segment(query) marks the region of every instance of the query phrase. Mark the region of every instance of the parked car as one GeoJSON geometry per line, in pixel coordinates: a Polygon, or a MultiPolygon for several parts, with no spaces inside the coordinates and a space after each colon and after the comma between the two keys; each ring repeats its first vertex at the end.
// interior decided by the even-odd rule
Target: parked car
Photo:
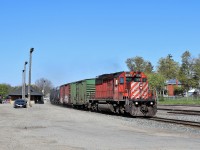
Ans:
{"type": "Polygon", "coordinates": [[[27,106],[27,101],[22,99],[16,99],[14,103],[14,108],[18,108],[18,107],[22,108],[26,108],[27,106]]]}

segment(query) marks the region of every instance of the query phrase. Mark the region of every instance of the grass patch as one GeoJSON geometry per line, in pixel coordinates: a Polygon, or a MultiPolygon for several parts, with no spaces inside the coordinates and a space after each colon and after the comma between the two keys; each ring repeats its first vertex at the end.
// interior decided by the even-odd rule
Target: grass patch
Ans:
{"type": "Polygon", "coordinates": [[[163,98],[159,100],[158,99],[158,104],[169,105],[177,105],[175,104],[180,105],[200,105],[200,98],[194,98],[196,99],[192,98],[187,98],[183,97],[185,98],[174,98],[176,99],[170,98],[171,99],[167,98],[163,98]]]}

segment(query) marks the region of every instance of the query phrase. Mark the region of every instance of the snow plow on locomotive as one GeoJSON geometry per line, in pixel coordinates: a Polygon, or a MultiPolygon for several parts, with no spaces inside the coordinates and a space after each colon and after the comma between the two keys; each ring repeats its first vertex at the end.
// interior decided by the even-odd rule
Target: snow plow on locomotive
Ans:
{"type": "Polygon", "coordinates": [[[149,84],[148,86],[147,76],[142,72],[130,72],[121,72],[106,74],[101,75],[94,79],[87,79],[71,83],[66,84],[59,87],[55,95],[57,96],[54,100],[57,104],[58,98],[60,104],[71,106],[75,108],[80,108],[89,110],[94,111],[109,111],[118,114],[129,114],[133,116],[146,116],[150,117],[155,115],[157,111],[157,105],[155,93],[149,90],[149,84]]]}

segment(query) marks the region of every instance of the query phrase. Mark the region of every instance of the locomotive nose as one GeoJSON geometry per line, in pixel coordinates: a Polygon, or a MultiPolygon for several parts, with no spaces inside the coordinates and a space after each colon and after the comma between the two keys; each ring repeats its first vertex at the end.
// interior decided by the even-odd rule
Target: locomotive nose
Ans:
{"type": "Polygon", "coordinates": [[[134,82],[134,80],[131,84],[131,88],[130,92],[131,90],[130,95],[131,99],[147,99],[148,97],[148,83],[146,82],[134,82]]]}
{"type": "Polygon", "coordinates": [[[140,91],[141,90],[143,89],[143,85],[142,82],[140,82],[139,87],[140,91]]]}

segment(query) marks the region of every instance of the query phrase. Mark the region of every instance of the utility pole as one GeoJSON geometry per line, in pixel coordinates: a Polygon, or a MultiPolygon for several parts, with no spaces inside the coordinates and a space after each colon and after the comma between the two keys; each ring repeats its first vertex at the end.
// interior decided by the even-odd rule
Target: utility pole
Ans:
{"type": "Polygon", "coordinates": [[[45,79],[43,82],[43,91],[42,89],[43,96],[44,98],[45,92],[45,79]]]}
{"type": "Polygon", "coordinates": [[[22,70],[22,98],[23,100],[24,92],[24,70],[22,70]]]}
{"type": "Polygon", "coordinates": [[[28,106],[32,107],[31,102],[31,88],[30,90],[31,86],[31,72],[32,58],[32,54],[34,50],[34,48],[31,48],[30,51],[29,65],[29,78],[28,91],[28,106]]]}
{"type": "Polygon", "coordinates": [[[23,92],[22,99],[26,99],[26,66],[28,63],[29,62],[25,61],[24,66],[24,72],[23,85],[23,92]]]}

